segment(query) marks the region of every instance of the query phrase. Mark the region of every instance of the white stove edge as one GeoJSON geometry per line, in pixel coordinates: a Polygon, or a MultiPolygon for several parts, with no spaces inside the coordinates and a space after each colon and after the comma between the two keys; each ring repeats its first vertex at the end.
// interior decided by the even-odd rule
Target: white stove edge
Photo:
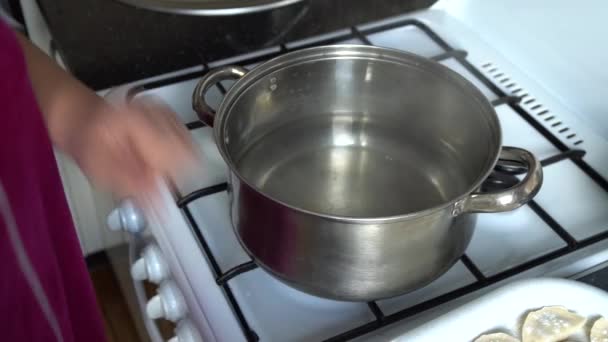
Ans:
{"type": "MultiPolygon", "coordinates": [[[[147,206],[154,210],[145,213],[148,220],[148,227],[162,251],[171,271],[171,277],[178,285],[188,307],[187,317],[195,323],[204,341],[246,341],[239,325],[220,287],[216,285],[215,278],[209,265],[202,264],[203,259],[208,261],[190,228],[176,204],[174,197],[164,183],[159,182],[160,201],[156,200],[147,206]],[[186,274],[185,269],[197,269],[200,271],[186,274]],[[172,230],[172,234],[166,234],[167,227],[172,230]]],[[[145,315],[146,310],[142,307],[142,311],[145,315]]],[[[150,320],[147,316],[143,320],[150,320]]]]}
{"type": "Polygon", "coordinates": [[[608,118],[605,114],[605,94],[608,89],[608,70],[605,66],[605,62],[608,58],[608,46],[604,44],[606,33],[604,20],[608,14],[608,2],[601,0],[590,0],[581,2],[562,0],[540,0],[536,1],[516,0],[501,2],[477,0],[441,0],[434,7],[445,11],[473,29],[481,38],[491,42],[494,49],[502,53],[522,71],[532,78],[543,84],[544,89],[558,99],[592,129],[602,136],[608,136],[608,118]]]}
{"type": "MultiPolygon", "coordinates": [[[[585,161],[604,177],[608,179],[608,140],[597,133],[581,120],[578,115],[567,107],[554,96],[547,91],[545,86],[540,84],[519,69],[490,45],[482,40],[477,33],[470,29],[460,21],[451,16],[442,9],[429,9],[360,26],[362,28],[368,28],[402,20],[406,18],[415,18],[425,23],[455,48],[461,47],[468,52],[467,60],[486,75],[491,80],[496,80],[492,77],[499,72],[509,77],[510,81],[503,84],[493,83],[507,93],[511,93],[504,87],[514,81],[518,85],[511,89],[524,88],[518,95],[527,93],[535,100],[532,104],[521,104],[525,109],[533,114],[537,114],[548,109],[555,118],[550,121],[545,121],[546,116],[542,117],[535,116],[536,120],[556,136],[563,143],[571,148],[580,148],[586,150],[585,161]],[[482,68],[487,62],[500,69],[493,73],[488,72],[489,68],[482,68]],[[570,127],[569,131],[565,134],[558,132],[565,126],[570,127]],[[577,133],[577,139],[566,139],[573,132],[577,133]],[[557,127],[550,126],[559,120],[564,124],[557,127]],[[580,139],[585,142],[577,146],[573,144],[580,139]],[[541,107],[531,111],[530,109],[540,103],[541,107]]],[[[442,5],[442,0],[436,5],[442,5]]],[[[543,58],[537,55],[533,58],[543,58]]]]}

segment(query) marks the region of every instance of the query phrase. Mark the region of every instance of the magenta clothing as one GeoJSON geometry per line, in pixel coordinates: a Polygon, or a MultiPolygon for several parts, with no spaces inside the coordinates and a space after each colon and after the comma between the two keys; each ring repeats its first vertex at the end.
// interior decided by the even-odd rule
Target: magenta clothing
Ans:
{"type": "Polygon", "coordinates": [[[49,137],[27,76],[24,58],[14,35],[0,20],[0,329],[2,341],[105,341],[103,324],[66,201],[49,137]]]}

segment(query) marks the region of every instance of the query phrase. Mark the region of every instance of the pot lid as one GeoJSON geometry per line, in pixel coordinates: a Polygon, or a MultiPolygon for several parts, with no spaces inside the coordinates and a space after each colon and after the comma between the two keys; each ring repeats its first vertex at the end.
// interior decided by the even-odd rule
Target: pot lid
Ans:
{"type": "Polygon", "coordinates": [[[243,14],[267,10],[289,5],[303,0],[118,0],[137,7],[159,11],[180,14],[199,15],[214,16],[243,14]]]}

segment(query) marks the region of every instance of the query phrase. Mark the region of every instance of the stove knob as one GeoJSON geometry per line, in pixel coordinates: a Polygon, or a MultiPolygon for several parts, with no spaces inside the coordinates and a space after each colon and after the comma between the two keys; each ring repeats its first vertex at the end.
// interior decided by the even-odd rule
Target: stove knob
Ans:
{"type": "Polygon", "coordinates": [[[127,200],[122,200],[118,207],[113,210],[109,215],[107,219],[107,223],[110,229],[114,231],[123,230],[132,233],[141,233],[145,228],[146,224],[143,212],[137,207],[135,205],[132,200],[125,199],[127,200]]]}
{"type": "Polygon", "coordinates": [[[131,268],[131,275],[136,280],[147,280],[157,284],[159,284],[169,276],[169,269],[165,261],[162,253],[159,247],[155,244],[151,244],[143,249],[142,253],[140,258],[134,262],[131,268]]]}
{"type": "Polygon", "coordinates": [[[146,308],[147,315],[152,319],[164,318],[171,321],[176,322],[185,316],[187,309],[184,299],[176,284],[172,280],[167,280],[160,284],[157,295],[150,299],[146,308]]]}
{"type": "Polygon", "coordinates": [[[197,330],[192,323],[188,320],[181,320],[178,324],[175,330],[175,336],[167,342],[203,342],[202,338],[197,330]]]}

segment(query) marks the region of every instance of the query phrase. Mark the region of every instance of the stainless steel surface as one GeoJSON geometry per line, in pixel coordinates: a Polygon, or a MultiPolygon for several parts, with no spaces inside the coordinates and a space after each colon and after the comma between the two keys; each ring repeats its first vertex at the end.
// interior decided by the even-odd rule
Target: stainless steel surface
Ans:
{"type": "Polygon", "coordinates": [[[494,193],[475,193],[466,199],[464,205],[463,210],[467,212],[476,212],[480,213],[487,212],[510,211],[519,207],[528,200],[536,195],[540,189],[540,184],[542,184],[542,168],[539,161],[529,152],[520,148],[508,147],[503,147],[499,158],[504,161],[524,163],[528,171],[521,183],[505,191],[494,193]]]}
{"type": "Polygon", "coordinates": [[[137,7],[153,10],[180,14],[213,16],[216,15],[236,15],[269,10],[293,4],[303,0],[118,0],[137,7]]]}
{"type": "Polygon", "coordinates": [[[200,119],[206,124],[213,127],[215,112],[205,101],[204,97],[209,88],[216,85],[220,80],[234,79],[238,79],[244,76],[247,72],[247,70],[238,66],[230,66],[215,70],[214,72],[197,84],[192,95],[192,102],[194,110],[198,113],[200,119]]]}
{"type": "MultiPolygon", "coordinates": [[[[214,132],[220,152],[230,167],[231,217],[241,244],[261,266],[290,285],[320,296],[346,300],[368,300],[394,296],[424,286],[446,271],[463,253],[473,234],[476,212],[512,210],[528,201],[539,189],[543,178],[540,164],[528,151],[504,147],[502,154],[507,160],[527,164],[529,173],[516,187],[499,193],[481,194],[475,192],[492,170],[501,152],[499,123],[493,108],[478,90],[457,74],[442,65],[418,56],[397,51],[367,46],[341,45],[307,49],[287,54],[260,65],[237,81],[227,94],[214,117],[214,132]]],[[[214,114],[204,103],[204,92],[212,83],[240,74],[242,70],[229,67],[208,73],[195,89],[193,107],[207,123],[214,114]]]]}

